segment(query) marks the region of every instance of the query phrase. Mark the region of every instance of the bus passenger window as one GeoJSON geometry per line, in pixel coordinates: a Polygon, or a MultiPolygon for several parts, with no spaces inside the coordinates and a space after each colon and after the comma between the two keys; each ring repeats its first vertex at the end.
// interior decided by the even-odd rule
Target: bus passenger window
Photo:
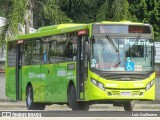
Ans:
{"type": "Polygon", "coordinates": [[[7,62],[8,66],[11,67],[16,66],[16,43],[14,42],[10,42],[8,45],[8,49],[7,53],[8,51],[7,62]]]}
{"type": "Polygon", "coordinates": [[[72,47],[72,43],[70,42],[68,42],[66,48],[66,57],[68,58],[72,58],[73,57],[72,50],[73,52],[72,47]]]}
{"type": "Polygon", "coordinates": [[[31,65],[32,63],[32,53],[33,49],[32,48],[33,44],[32,41],[28,40],[29,41],[25,41],[24,44],[24,56],[23,54],[24,58],[24,63],[22,64],[27,65],[31,65]]]}
{"type": "Polygon", "coordinates": [[[41,53],[42,57],[41,58],[41,62],[44,63],[49,63],[49,49],[50,43],[49,42],[49,38],[42,38],[41,47],[42,48],[41,53]]]}
{"type": "Polygon", "coordinates": [[[49,42],[49,46],[48,57],[50,63],[55,63],[56,61],[56,56],[57,52],[56,54],[56,48],[57,42],[54,40],[53,40],[49,42]]]}
{"type": "Polygon", "coordinates": [[[73,33],[71,34],[69,34],[67,38],[66,51],[66,56],[67,60],[76,60],[77,50],[77,36],[73,33]]]}

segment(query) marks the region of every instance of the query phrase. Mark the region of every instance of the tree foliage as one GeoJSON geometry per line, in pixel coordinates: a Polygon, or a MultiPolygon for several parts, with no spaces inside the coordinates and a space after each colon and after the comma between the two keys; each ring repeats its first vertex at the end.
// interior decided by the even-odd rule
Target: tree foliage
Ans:
{"type": "Polygon", "coordinates": [[[67,19],[68,21],[70,20],[64,12],[62,11],[57,3],[57,0],[6,0],[1,0],[0,9],[2,10],[3,16],[7,19],[6,24],[5,26],[1,28],[0,42],[3,44],[4,43],[6,33],[12,34],[13,35],[18,34],[19,30],[19,24],[25,25],[26,29],[26,33],[30,32],[29,31],[29,27],[32,26],[31,24],[33,20],[34,22],[34,27],[38,28],[38,27],[46,25],[61,23],[66,21],[67,19]],[[33,17],[31,16],[34,15],[33,17]]]}
{"type": "Polygon", "coordinates": [[[64,13],[66,13],[68,17],[72,19],[72,22],[81,22],[86,23],[92,21],[93,21],[91,17],[92,15],[92,13],[91,13],[93,9],[94,5],[93,5],[95,0],[90,1],[92,0],[58,0],[60,1],[59,4],[62,10],[66,12],[64,13]]]}
{"type": "Polygon", "coordinates": [[[160,1],[158,0],[131,0],[129,1],[130,5],[130,9],[129,10],[134,17],[135,18],[134,21],[145,22],[143,23],[148,23],[152,24],[153,28],[154,28],[154,32],[155,38],[156,40],[160,40],[159,38],[160,34],[160,25],[159,27],[160,21],[160,1]]]}
{"type": "Polygon", "coordinates": [[[33,12],[34,18],[33,16],[34,23],[34,27],[37,28],[41,26],[45,26],[50,25],[62,23],[71,22],[71,20],[64,11],[63,12],[59,5],[61,0],[35,0],[34,6],[33,8],[33,12]]]}
{"type": "MultiPolygon", "coordinates": [[[[5,18],[6,16],[6,19],[5,26],[1,27],[0,30],[1,31],[0,34],[0,44],[2,47],[5,43],[5,38],[7,34],[13,35],[18,34],[19,23],[23,23],[22,22],[24,18],[23,19],[23,15],[25,11],[25,6],[24,1],[26,0],[6,0],[8,1],[3,0],[2,2],[1,0],[0,8],[3,8],[1,9],[2,13],[2,14],[5,18]]],[[[3,47],[2,48],[3,50],[3,47]]]]}
{"type": "Polygon", "coordinates": [[[114,21],[127,20],[131,20],[131,16],[129,10],[128,12],[129,4],[127,0],[105,0],[100,7],[97,13],[97,21],[107,20],[114,21]]]}
{"type": "Polygon", "coordinates": [[[11,33],[16,34],[17,34],[18,30],[18,27],[17,27],[19,23],[24,24],[29,18],[29,26],[33,26],[35,28],[38,28],[42,26],[46,26],[55,24],[72,22],[81,23],[87,23],[99,21],[113,21],[128,20],[132,21],[148,23],[152,24],[155,32],[155,39],[158,40],[158,36],[160,36],[160,25],[159,27],[160,19],[160,1],[158,0],[1,0],[0,3],[0,15],[7,18],[7,24],[4,30],[4,32],[9,29],[11,33]],[[30,8],[30,12],[28,18],[24,19],[27,14],[26,10],[29,10],[30,8]],[[33,25],[32,24],[33,21],[33,25]]]}
{"type": "Polygon", "coordinates": [[[20,22],[21,24],[24,20],[23,15],[24,17],[25,7],[24,1],[26,0],[11,0],[5,1],[5,0],[2,2],[1,0],[1,5],[0,7],[4,8],[2,10],[3,12],[3,16],[7,19],[5,29],[7,31],[11,34],[13,34],[13,35],[18,33],[18,26],[20,22]]]}

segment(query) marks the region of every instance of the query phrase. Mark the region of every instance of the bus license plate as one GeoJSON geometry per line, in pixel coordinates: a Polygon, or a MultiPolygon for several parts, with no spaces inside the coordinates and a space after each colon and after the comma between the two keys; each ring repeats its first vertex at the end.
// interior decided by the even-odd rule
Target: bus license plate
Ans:
{"type": "Polygon", "coordinates": [[[121,96],[131,96],[131,92],[121,92],[121,96]]]}

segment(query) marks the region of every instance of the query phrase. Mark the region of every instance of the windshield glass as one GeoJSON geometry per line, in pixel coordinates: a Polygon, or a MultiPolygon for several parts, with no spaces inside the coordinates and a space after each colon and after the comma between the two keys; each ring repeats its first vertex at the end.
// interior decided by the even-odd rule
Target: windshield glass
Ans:
{"type": "Polygon", "coordinates": [[[95,35],[94,40],[91,41],[92,50],[91,55],[91,64],[90,64],[92,69],[107,71],[149,71],[153,69],[153,58],[152,60],[153,52],[153,44],[152,40],[146,39],[139,37],[135,38],[123,38],[100,36],[96,36],[95,35]]]}

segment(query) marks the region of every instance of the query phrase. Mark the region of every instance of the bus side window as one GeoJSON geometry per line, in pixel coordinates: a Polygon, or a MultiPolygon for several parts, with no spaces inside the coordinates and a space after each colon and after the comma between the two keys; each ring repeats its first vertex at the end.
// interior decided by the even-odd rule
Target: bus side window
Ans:
{"type": "Polygon", "coordinates": [[[9,67],[13,67],[14,66],[15,68],[16,64],[16,43],[14,42],[9,42],[8,45],[8,52],[7,59],[7,63],[9,67]]]}
{"type": "Polygon", "coordinates": [[[24,44],[24,53],[23,58],[24,56],[24,61],[23,65],[31,65],[32,57],[32,53],[31,55],[32,51],[32,42],[28,40],[29,41],[25,41],[24,44]]]}
{"type": "Polygon", "coordinates": [[[66,48],[66,35],[64,34],[60,34],[62,35],[57,35],[56,41],[57,39],[56,48],[56,61],[58,62],[62,62],[66,60],[65,54],[66,48]]]}
{"type": "Polygon", "coordinates": [[[41,53],[42,57],[41,58],[41,62],[44,63],[49,63],[49,49],[50,43],[49,42],[49,38],[42,38],[41,45],[41,50],[42,48],[41,53]]]}
{"type": "Polygon", "coordinates": [[[73,56],[72,50],[73,52],[72,47],[72,43],[70,42],[68,42],[66,46],[66,57],[68,58],[72,58],[73,56]]]}
{"type": "Polygon", "coordinates": [[[57,42],[53,37],[50,42],[49,40],[49,45],[48,58],[50,63],[55,63],[56,61],[57,54],[56,51],[57,42]]]}
{"type": "Polygon", "coordinates": [[[32,42],[33,47],[32,45],[32,52],[33,50],[32,55],[32,64],[39,64],[40,62],[40,39],[36,39],[36,40],[32,42]]]}
{"type": "Polygon", "coordinates": [[[69,33],[71,34],[67,34],[67,38],[66,51],[66,56],[67,60],[76,60],[77,50],[77,38],[76,33],[69,33]]]}

